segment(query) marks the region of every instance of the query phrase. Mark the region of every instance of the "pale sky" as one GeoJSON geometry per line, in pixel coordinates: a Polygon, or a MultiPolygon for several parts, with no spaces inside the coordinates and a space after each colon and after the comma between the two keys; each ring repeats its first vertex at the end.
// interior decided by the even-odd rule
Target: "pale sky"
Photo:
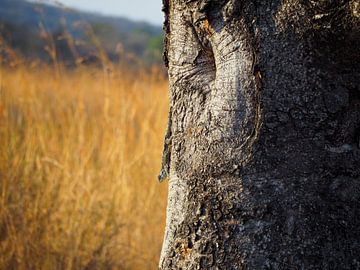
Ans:
{"type": "Polygon", "coordinates": [[[131,19],[146,21],[154,24],[161,25],[163,20],[163,15],[161,11],[162,4],[162,0],[56,0],[66,6],[93,12],[97,12],[101,13],[105,15],[117,15],[124,16],[131,19]]]}

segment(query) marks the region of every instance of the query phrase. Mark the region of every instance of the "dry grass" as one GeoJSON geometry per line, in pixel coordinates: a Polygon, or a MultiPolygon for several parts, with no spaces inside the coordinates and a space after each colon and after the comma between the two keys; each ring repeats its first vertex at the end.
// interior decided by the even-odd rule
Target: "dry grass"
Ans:
{"type": "Polygon", "coordinates": [[[162,143],[167,114],[167,82],[155,72],[150,75],[143,73],[134,74],[116,69],[110,71],[81,67],[71,70],[57,69],[55,73],[51,67],[29,68],[24,65],[10,69],[0,67],[0,269],[156,269],[164,230],[166,196],[166,184],[157,184],[157,175],[160,166],[162,143]]]}

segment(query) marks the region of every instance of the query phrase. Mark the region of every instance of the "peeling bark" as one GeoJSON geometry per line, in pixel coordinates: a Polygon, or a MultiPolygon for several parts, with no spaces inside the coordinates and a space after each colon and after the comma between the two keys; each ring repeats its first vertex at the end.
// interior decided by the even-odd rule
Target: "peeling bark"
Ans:
{"type": "Polygon", "coordinates": [[[359,1],[331,0],[314,1],[296,0],[271,1],[225,0],[165,0],[165,62],[168,66],[170,85],[171,110],[165,146],[161,179],[170,174],[166,232],[160,262],[160,269],[360,269],[360,113],[360,55],[359,51],[360,31],[359,1]]]}

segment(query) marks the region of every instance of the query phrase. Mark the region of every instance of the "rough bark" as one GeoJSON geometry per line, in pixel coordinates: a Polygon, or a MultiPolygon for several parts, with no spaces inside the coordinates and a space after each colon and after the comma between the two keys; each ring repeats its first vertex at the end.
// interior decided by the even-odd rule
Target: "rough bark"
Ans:
{"type": "Polygon", "coordinates": [[[238,0],[164,0],[166,40],[165,61],[168,65],[170,84],[171,112],[165,147],[161,180],[169,174],[169,195],[166,231],[160,262],[160,269],[360,269],[360,91],[359,86],[360,72],[360,1],[330,0],[276,0],[272,1],[238,0]]]}

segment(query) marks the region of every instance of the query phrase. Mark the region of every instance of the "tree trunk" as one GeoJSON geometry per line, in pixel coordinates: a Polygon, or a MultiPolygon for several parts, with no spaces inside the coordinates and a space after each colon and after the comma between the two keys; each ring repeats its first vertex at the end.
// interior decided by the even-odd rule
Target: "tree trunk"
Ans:
{"type": "Polygon", "coordinates": [[[169,195],[166,231],[160,262],[160,269],[360,269],[360,91],[359,87],[360,77],[360,5],[359,1],[331,0],[275,0],[271,1],[251,0],[164,0],[166,40],[165,60],[169,67],[171,110],[160,179],[169,175],[169,195]]]}

